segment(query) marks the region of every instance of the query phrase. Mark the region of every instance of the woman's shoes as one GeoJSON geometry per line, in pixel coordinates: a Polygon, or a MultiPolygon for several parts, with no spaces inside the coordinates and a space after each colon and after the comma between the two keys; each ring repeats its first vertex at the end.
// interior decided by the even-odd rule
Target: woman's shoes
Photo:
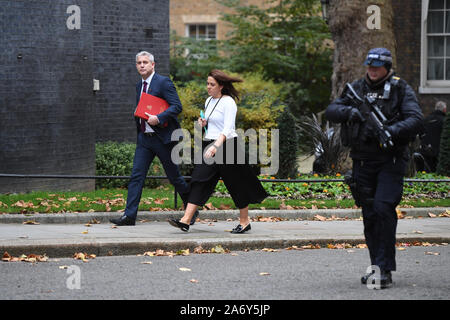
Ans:
{"type": "MultiPolygon", "coordinates": [[[[188,232],[190,227],[189,224],[182,223],[181,221],[174,219],[168,219],[169,224],[175,227],[180,229],[185,232],[188,232]]],[[[231,231],[231,233],[238,234],[244,233],[247,231],[251,230],[251,227],[250,222],[248,225],[244,227],[240,224],[231,231]]]]}
{"type": "Polygon", "coordinates": [[[173,226],[181,229],[182,231],[187,232],[189,229],[189,225],[181,222],[177,220],[173,219],[170,219],[168,220],[169,224],[173,226]]]}
{"type": "Polygon", "coordinates": [[[250,222],[248,225],[244,227],[240,224],[238,226],[233,229],[232,229],[231,233],[238,234],[243,233],[252,229],[251,228],[250,222]]]}

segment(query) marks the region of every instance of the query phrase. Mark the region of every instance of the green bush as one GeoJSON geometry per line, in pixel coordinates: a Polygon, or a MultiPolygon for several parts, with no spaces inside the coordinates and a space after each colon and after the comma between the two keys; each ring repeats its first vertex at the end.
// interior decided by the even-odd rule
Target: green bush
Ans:
{"type": "MultiPolygon", "coordinates": [[[[271,137],[270,130],[277,128],[276,120],[286,106],[282,104],[282,85],[273,83],[273,81],[264,79],[261,73],[254,73],[238,74],[226,71],[229,74],[245,80],[241,83],[236,83],[236,89],[239,91],[241,100],[237,101],[238,110],[236,117],[236,129],[241,129],[245,131],[249,129],[254,129],[257,134],[259,129],[268,129],[268,143],[267,148],[271,151],[271,137]]],[[[191,136],[191,146],[193,146],[194,130],[194,122],[196,122],[208,96],[206,88],[206,75],[205,73],[203,81],[190,81],[185,83],[175,82],[178,94],[183,107],[183,111],[179,117],[182,128],[188,130],[191,136]]],[[[181,164],[180,169],[183,175],[191,175],[193,165],[181,164]]],[[[190,156],[194,156],[193,150],[190,156]]]]}
{"type": "MultiPolygon", "coordinates": [[[[130,176],[132,171],[134,154],[136,145],[131,143],[105,142],[96,144],[96,175],[103,176],[130,176]]],[[[127,188],[129,179],[96,179],[96,188],[127,188]]],[[[147,175],[164,176],[165,174],[164,170],[158,158],[156,156],[151,165],[147,175]]],[[[151,179],[147,179],[144,187],[153,188],[161,185],[161,180],[151,179]]]]}
{"type": "MultiPolygon", "coordinates": [[[[258,131],[258,129],[271,129],[277,127],[276,120],[286,106],[282,104],[282,85],[273,83],[273,81],[264,79],[261,73],[252,73],[238,74],[226,71],[229,74],[243,79],[244,81],[235,85],[240,94],[240,101],[237,101],[238,110],[236,118],[236,127],[245,130],[252,128],[258,131]]],[[[179,97],[183,107],[183,111],[179,118],[183,129],[187,129],[193,138],[194,122],[198,119],[200,110],[204,109],[204,104],[208,96],[206,89],[206,81],[207,73],[201,81],[190,81],[186,83],[175,83],[179,97]]]]}

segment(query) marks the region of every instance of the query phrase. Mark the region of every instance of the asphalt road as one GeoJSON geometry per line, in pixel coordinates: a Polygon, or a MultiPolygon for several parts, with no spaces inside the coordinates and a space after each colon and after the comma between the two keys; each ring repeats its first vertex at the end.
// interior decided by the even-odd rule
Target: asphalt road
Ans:
{"type": "MultiPolygon", "coordinates": [[[[103,299],[185,300],[186,304],[193,300],[199,306],[203,300],[254,300],[261,304],[270,304],[270,300],[306,300],[315,299],[346,300],[360,299],[375,300],[431,299],[436,300],[448,300],[450,296],[450,279],[448,269],[450,262],[450,245],[427,247],[409,247],[403,250],[397,250],[397,272],[393,273],[394,287],[386,290],[370,290],[365,286],[360,284],[360,277],[364,274],[369,263],[367,249],[322,249],[292,250],[280,249],[275,252],[255,251],[237,251],[225,254],[191,254],[187,256],[126,256],[100,257],[84,262],[70,258],[50,259],[46,262],[33,263],[23,262],[0,262],[0,300],[54,299],[58,300],[103,299]]],[[[171,312],[182,311],[177,309],[171,312]]]]}

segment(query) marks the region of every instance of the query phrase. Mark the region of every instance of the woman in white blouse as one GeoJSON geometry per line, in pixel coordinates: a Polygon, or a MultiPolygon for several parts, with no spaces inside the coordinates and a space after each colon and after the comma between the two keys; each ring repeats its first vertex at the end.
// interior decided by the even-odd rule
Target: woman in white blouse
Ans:
{"type": "Polygon", "coordinates": [[[206,127],[203,143],[204,158],[201,164],[196,164],[192,175],[191,188],[184,216],[180,220],[170,219],[169,224],[188,232],[190,222],[198,206],[203,206],[213,193],[219,179],[223,180],[235,204],[240,209],[240,224],[230,232],[235,233],[243,233],[251,229],[247,206],[251,203],[261,203],[268,195],[257,177],[247,163],[239,164],[237,160],[238,154],[244,152],[243,146],[239,145],[235,128],[235,123],[237,108],[235,100],[239,100],[238,93],[232,82],[243,82],[238,78],[231,77],[219,70],[213,70],[208,74],[207,89],[209,96],[205,103],[205,118],[199,118],[198,122],[202,127],[206,127]],[[222,151],[220,160],[215,156],[218,150],[222,151]],[[234,156],[230,162],[230,155],[234,156]],[[227,148],[229,156],[227,159],[227,148]]]}

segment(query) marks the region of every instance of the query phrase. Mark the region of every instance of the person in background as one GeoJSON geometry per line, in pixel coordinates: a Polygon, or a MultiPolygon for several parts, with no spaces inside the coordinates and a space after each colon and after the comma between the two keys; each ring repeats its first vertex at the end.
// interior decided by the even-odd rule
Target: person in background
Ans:
{"type": "Polygon", "coordinates": [[[426,166],[424,166],[424,171],[435,172],[436,170],[440,149],[440,142],[443,125],[444,120],[446,115],[447,107],[446,103],[442,101],[438,101],[435,105],[435,109],[429,116],[425,118],[424,124],[425,128],[425,132],[423,137],[421,140],[420,152],[424,158],[426,166]]]}

